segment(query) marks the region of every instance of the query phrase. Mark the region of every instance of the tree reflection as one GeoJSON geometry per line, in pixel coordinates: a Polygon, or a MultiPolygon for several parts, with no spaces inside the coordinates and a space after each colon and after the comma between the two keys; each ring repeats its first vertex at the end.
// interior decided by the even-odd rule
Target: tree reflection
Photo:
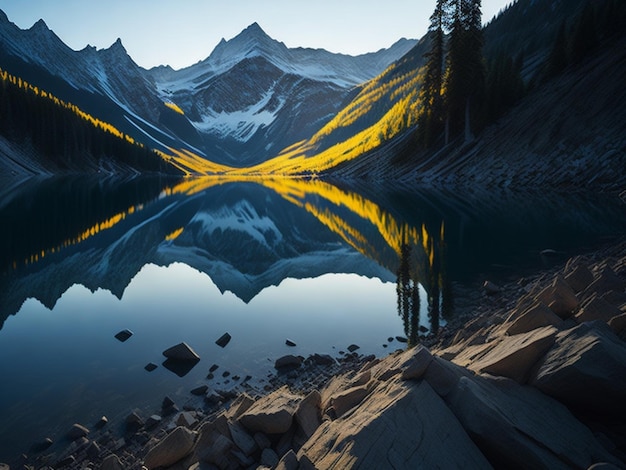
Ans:
{"type": "Polygon", "coordinates": [[[407,229],[402,229],[402,240],[400,245],[399,262],[397,273],[397,301],[398,315],[402,318],[406,337],[410,346],[417,344],[421,334],[438,335],[441,323],[441,316],[447,319],[453,308],[450,282],[446,273],[446,249],[444,235],[444,225],[442,221],[436,238],[432,237],[425,224],[422,227],[421,243],[411,244],[407,235],[407,229]],[[426,300],[427,320],[421,321],[420,315],[422,310],[420,289],[424,291],[426,300]]]}

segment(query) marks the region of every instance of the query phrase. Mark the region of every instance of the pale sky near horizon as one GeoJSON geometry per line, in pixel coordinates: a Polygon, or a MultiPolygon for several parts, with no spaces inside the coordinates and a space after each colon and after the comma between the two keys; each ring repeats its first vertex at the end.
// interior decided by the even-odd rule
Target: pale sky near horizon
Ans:
{"type": "MultiPolygon", "coordinates": [[[[269,36],[291,47],[323,48],[333,52],[356,55],[389,47],[401,37],[418,39],[425,34],[436,0],[320,0],[303,2],[298,0],[87,0],[0,0],[0,7],[12,22],[22,29],[27,29],[41,18],[71,49],[80,50],[89,44],[100,49],[109,47],[119,37],[135,63],[147,68],[168,64],[177,69],[191,65],[208,57],[221,39],[231,39],[252,23],[257,22],[269,36]]],[[[488,21],[512,0],[482,0],[483,23],[488,21]]]]}

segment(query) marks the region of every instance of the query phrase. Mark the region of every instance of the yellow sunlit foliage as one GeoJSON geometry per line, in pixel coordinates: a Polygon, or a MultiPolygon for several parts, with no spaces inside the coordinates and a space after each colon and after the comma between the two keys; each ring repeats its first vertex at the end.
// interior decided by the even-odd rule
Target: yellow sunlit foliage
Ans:
{"type": "Polygon", "coordinates": [[[184,230],[184,228],[182,227],[178,229],[167,235],[166,234],[165,240],[168,241],[172,241],[179,237],[183,232],[184,230]]]}
{"type": "Polygon", "coordinates": [[[423,75],[417,71],[412,71],[388,81],[384,79],[395,67],[391,66],[382,76],[369,82],[350,105],[340,112],[315,135],[307,140],[283,150],[277,157],[250,168],[235,170],[235,173],[295,175],[300,174],[313,174],[321,172],[374,150],[386,141],[391,139],[410,127],[415,125],[420,107],[419,96],[419,86],[423,75]],[[324,143],[338,130],[347,128],[354,125],[356,129],[351,137],[324,148],[324,143]],[[367,121],[375,107],[383,116],[372,124],[356,125],[359,120],[367,121]]]}
{"type": "MultiPolygon", "coordinates": [[[[64,249],[81,243],[98,234],[112,228],[122,221],[128,216],[142,210],[144,206],[143,203],[130,207],[125,211],[116,214],[102,221],[95,224],[79,233],[75,237],[69,238],[56,246],[43,249],[25,258],[23,263],[25,266],[37,262],[48,254],[58,253],[64,249]]],[[[12,267],[17,270],[18,263],[14,262],[12,267]]]]}
{"type": "Polygon", "coordinates": [[[212,162],[186,149],[175,149],[168,146],[168,150],[172,153],[170,155],[160,152],[158,152],[164,159],[178,168],[188,175],[202,175],[221,174],[236,170],[234,168],[212,162]]]}
{"type": "Polygon", "coordinates": [[[165,101],[164,103],[167,107],[180,114],[183,115],[185,114],[183,110],[177,105],[174,103],[170,101],[165,101]]]}
{"type": "Polygon", "coordinates": [[[120,131],[112,125],[106,122],[94,117],[80,109],[78,106],[61,100],[50,93],[40,89],[36,86],[32,85],[18,77],[12,75],[6,71],[0,68],[0,79],[4,82],[12,83],[20,88],[31,92],[37,96],[50,100],[56,105],[62,107],[71,111],[82,119],[90,123],[95,127],[126,141],[131,144],[137,145],[143,147],[141,143],[136,142],[132,137],[120,131]]]}

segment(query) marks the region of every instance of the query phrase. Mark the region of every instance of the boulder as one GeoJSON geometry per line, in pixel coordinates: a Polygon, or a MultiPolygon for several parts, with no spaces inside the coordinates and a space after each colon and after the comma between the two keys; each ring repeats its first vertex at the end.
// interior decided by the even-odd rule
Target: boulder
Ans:
{"type": "Polygon", "coordinates": [[[206,395],[207,392],[209,387],[206,385],[202,385],[195,388],[190,391],[191,394],[197,396],[202,396],[206,395]]]}
{"type": "Polygon", "coordinates": [[[501,287],[497,285],[491,281],[488,280],[484,282],[483,287],[484,292],[488,295],[494,295],[499,293],[502,291],[501,287]]]}
{"type": "Polygon", "coordinates": [[[293,341],[289,339],[286,339],[285,342],[286,345],[291,347],[295,347],[296,345],[297,344],[293,341]]]}
{"type": "Polygon", "coordinates": [[[100,467],[100,470],[123,470],[124,468],[119,458],[116,454],[111,454],[104,459],[100,467]]]}
{"type": "Polygon", "coordinates": [[[594,280],[593,275],[589,269],[583,264],[577,264],[571,272],[565,276],[565,281],[568,283],[575,293],[579,293],[585,290],[594,280]]]}
{"type": "Polygon", "coordinates": [[[546,326],[556,326],[562,322],[562,319],[558,316],[546,305],[543,302],[537,301],[529,308],[524,311],[513,320],[510,316],[506,323],[510,323],[506,329],[506,333],[509,335],[515,335],[528,332],[535,329],[546,326]]]}
{"type": "Polygon", "coordinates": [[[151,372],[155,370],[158,366],[155,364],[151,362],[144,367],[144,368],[146,371],[151,372]]]}
{"type": "Polygon", "coordinates": [[[470,364],[469,369],[478,372],[486,372],[490,374],[512,378],[520,383],[524,383],[532,366],[551,348],[558,330],[551,325],[528,332],[504,338],[499,344],[474,363],[470,364]]]}
{"type": "Polygon", "coordinates": [[[239,422],[251,432],[261,432],[267,434],[281,434],[287,432],[292,425],[293,417],[302,398],[302,397],[291,394],[287,387],[283,387],[270,394],[261,398],[239,417],[239,422]]]}
{"type": "Polygon", "coordinates": [[[275,369],[292,368],[296,368],[300,366],[303,362],[303,358],[299,356],[290,355],[286,355],[281,357],[275,361],[275,369]]]}
{"type": "Polygon", "coordinates": [[[298,470],[300,466],[296,454],[291,450],[285,454],[281,459],[277,465],[276,464],[275,470],[298,470]]]}
{"type": "Polygon", "coordinates": [[[227,437],[219,431],[213,423],[206,423],[201,429],[194,455],[194,459],[214,465],[221,469],[228,468],[232,468],[233,463],[229,457],[230,452],[234,447],[234,443],[227,437]]]}
{"type": "Polygon", "coordinates": [[[322,354],[324,355],[318,354],[317,353],[310,356],[312,361],[316,364],[319,365],[331,365],[336,363],[335,359],[331,356],[327,354],[322,354]]]}
{"type": "Polygon", "coordinates": [[[361,386],[357,386],[340,392],[332,396],[330,400],[330,405],[334,410],[336,417],[340,417],[361,402],[368,394],[370,390],[366,384],[361,386]]]}
{"type": "Polygon", "coordinates": [[[231,339],[231,335],[228,333],[224,333],[215,343],[222,348],[223,348],[229,343],[231,339]]]}
{"type": "Polygon", "coordinates": [[[198,422],[198,420],[195,415],[188,411],[182,411],[178,416],[175,421],[176,425],[185,427],[189,429],[193,428],[198,422]]]}
{"type": "Polygon", "coordinates": [[[585,290],[583,294],[583,299],[591,298],[594,294],[601,296],[611,291],[623,292],[626,288],[626,280],[622,279],[609,267],[605,266],[590,285],[585,290]]]}
{"type": "Polygon", "coordinates": [[[190,454],[193,449],[197,433],[189,430],[183,426],[178,426],[163,439],[148,451],[144,460],[144,464],[149,470],[160,467],[166,467],[172,465],[190,454]]]}
{"type": "Polygon", "coordinates": [[[242,393],[231,403],[229,409],[225,413],[225,415],[228,419],[235,420],[237,419],[254,404],[254,400],[250,396],[245,393],[242,393]]]}
{"type": "Polygon", "coordinates": [[[260,463],[270,468],[276,468],[279,463],[279,458],[277,454],[270,448],[266,448],[262,451],[260,463]]]}
{"type": "Polygon", "coordinates": [[[295,419],[303,433],[307,439],[311,437],[321,423],[321,395],[316,389],[307,395],[300,403],[295,413],[295,419]]]}
{"type": "Polygon", "coordinates": [[[557,399],[568,406],[589,412],[593,412],[626,418],[626,347],[626,343],[618,338],[604,322],[588,322],[557,334],[554,346],[540,362],[531,378],[530,383],[545,393],[557,399]]]}
{"type": "Polygon", "coordinates": [[[472,376],[475,374],[465,368],[444,360],[434,355],[432,359],[427,367],[423,377],[437,394],[443,397],[447,396],[456,386],[461,377],[466,376],[472,376]]]}
{"type": "Polygon", "coordinates": [[[241,451],[245,456],[250,456],[257,450],[257,446],[255,441],[253,437],[249,435],[242,425],[237,422],[228,422],[229,431],[231,436],[234,443],[241,451]]]}
{"type": "Polygon", "coordinates": [[[551,286],[547,287],[539,293],[535,299],[542,302],[548,306],[555,314],[564,319],[569,318],[579,306],[580,303],[573,290],[565,281],[561,276],[557,276],[551,286]]]}
{"type": "Polygon", "coordinates": [[[622,314],[616,316],[609,320],[608,324],[615,333],[618,334],[625,330],[626,330],[626,313],[622,313],[622,314]]]}
{"type": "Polygon", "coordinates": [[[119,340],[120,342],[124,342],[130,338],[133,334],[131,330],[125,329],[115,334],[115,338],[119,340]]]}
{"type": "Polygon", "coordinates": [[[361,347],[355,344],[352,344],[347,347],[347,350],[352,353],[359,349],[361,347]]]}
{"type": "Polygon", "coordinates": [[[67,435],[68,438],[73,441],[86,436],[90,433],[89,429],[82,425],[77,423],[74,423],[68,432],[67,435]]]}
{"type": "Polygon", "coordinates": [[[155,427],[159,425],[162,421],[162,417],[160,415],[154,414],[153,413],[146,421],[146,428],[150,429],[155,427]]]}
{"type": "Polygon", "coordinates": [[[590,321],[600,320],[608,323],[612,318],[621,314],[621,310],[608,302],[604,298],[596,296],[598,294],[594,294],[584,305],[576,316],[576,320],[580,323],[590,321]]]}
{"type": "Polygon", "coordinates": [[[188,345],[184,341],[163,351],[163,355],[169,359],[177,361],[183,361],[196,362],[200,360],[200,356],[188,345]]]}
{"type": "Polygon", "coordinates": [[[454,391],[449,394],[446,400],[454,414],[472,439],[493,465],[498,468],[521,468],[554,469],[586,468],[594,462],[615,460],[598,442],[591,431],[582,424],[561,404],[530,387],[520,385],[510,379],[482,377],[461,377],[454,391]]]}
{"type": "Polygon", "coordinates": [[[426,382],[392,380],[387,382],[381,382],[373,394],[360,404],[357,411],[335,421],[325,421],[297,453],[300,463],[308,459],[316,468],[331,469],[360,468],[473,468],[490,469],[490,465],[467,435],[443,401],[426,382]]]}

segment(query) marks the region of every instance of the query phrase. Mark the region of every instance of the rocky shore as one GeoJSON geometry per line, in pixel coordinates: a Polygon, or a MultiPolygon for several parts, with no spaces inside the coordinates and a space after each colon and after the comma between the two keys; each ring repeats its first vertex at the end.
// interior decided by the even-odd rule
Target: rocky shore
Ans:
{"type": "Polygon", "coordinates": [[[121,469],[210,469],[479,468],[626,468],[626,240],[621,240],[595,253],[571,259],[556,269],[498,286],[488,282],[460,311],[456,321],[415,347],[400,349],[383,358],[359,356],[357,349],[339,359],[315,354],[306,359],[289,355],[277,361],[277,373],[261,391],[251,386],[242,394],[220,394],[206,386],[192,391],[188,402],[179,405],[165,396],[162,409],[147,417],[129,413],[124,437],[115,436],[104,419],[92,430],[78,424],[67,432],[72,444],[60,452],[46,453],[44,441],[35,456],[27,458],[16,468],[121,469]]]}

